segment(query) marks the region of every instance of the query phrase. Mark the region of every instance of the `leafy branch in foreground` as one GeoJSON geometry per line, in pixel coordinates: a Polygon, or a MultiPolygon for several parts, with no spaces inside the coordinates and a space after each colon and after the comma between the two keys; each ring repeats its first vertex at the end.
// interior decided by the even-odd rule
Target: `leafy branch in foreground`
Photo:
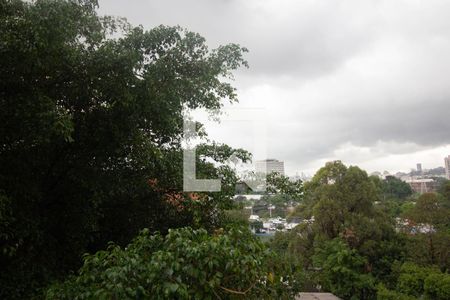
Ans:
{"type": "Polygon", "coordinates": [[[269,249],[246,229],[232,228],[227,230],[219,229],[213,235],[202,229],[180,228],[171,231],[165,236],[158,234],[150,234],[148,230],[143,230],[137,238],[124,249],[112,243],[106,251],[100,251],[93,255],[85,255],[84,264],[77,275],[63,283],[52,286],[47,292],[46,299],[134,299],[138,298],[153,299],[232,299],[236,298],[247,299],[258,299],[266,297],[279,298],[288,298],[296,292],[289,289],[287,279],[278,274],[276,267],[271,265],[274,255],[269,249]]]}

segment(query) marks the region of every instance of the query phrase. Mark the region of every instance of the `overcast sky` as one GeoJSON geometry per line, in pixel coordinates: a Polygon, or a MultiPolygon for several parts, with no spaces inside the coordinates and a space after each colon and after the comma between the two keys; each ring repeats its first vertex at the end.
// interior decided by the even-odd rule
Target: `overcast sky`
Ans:
{"type": "MultiPolygon", "coordinates": [[[[237,88],[240,101],[234,108],[264,108],[268,116],[267,129],[268,157],[284,160],[287,174],[293,175],[297,172],[312,174],[328,160],[340,159],[346,163],[360,166],[368,171],[408,171],[421,161],[424,168],[443,166],[444,156],[450,155],[450,1],[386,0],[371,1],[293,0],[100,0],[100,13],[125,17],[134,25],[140,24],[149,29],[160,24],[179,25],[204,36],[211,47],[232,42],[247,47],[250,51],[246,57],[251,68],[237,71],[234,84],[237,88]]],[[[224,121],[220,126],[208,123],[210,135],[217,140],[252,150],[248,136],[251,132],[251,122],[240,122],[238,132],[234,123],[228,127],[224,121]]]]}

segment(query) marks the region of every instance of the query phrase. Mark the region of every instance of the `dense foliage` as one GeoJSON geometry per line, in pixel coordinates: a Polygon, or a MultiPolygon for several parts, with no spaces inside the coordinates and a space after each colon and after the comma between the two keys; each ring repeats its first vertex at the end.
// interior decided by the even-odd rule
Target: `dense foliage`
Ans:
{"type": "Polygon", "coordinates": [[[86,256],[78,276],[70,279],[63,284],[56,285],[47,292],[47,299],[151,299],[253,299],[270,298],[279,299],[295,296],[288,286],[282,286],[288,279],[277,274],[277,267],[272,265],[273,254],[256,238],[251,235],[246,228],[243,232],[237,229],[219,230],[212,236],[202,229],[185,228],[171,231],[165,236],[158,234],[150,235],[148,230],[143,231],[130,245],[123,249],[118,246],[110,245],[107,251],[100,251],[93,255],[86,256]]]}
{"type": "Polygon", "coordinates": [[[397,291],[389,291],[384,286],[380,286],[379,288],[378,300],[399,299],[415,299],[420,298],[434,300],[441,300],[450,299],[450,274],[440,272],[439,269],[432,267],[420,267],[411,263],[405,263],[400,269],[396,290],[397,291]]]}
{"type": "Polygon", "coordinates": [[[450,213],[448,206],[450,199],[444,195],[431,193],[422,195],[417,199],[407,197],[410,193],[403,182],[389,177],[383,180],[367,176],[366,172],[354,166],[348,167],[338,161],[328,163],[318,171],[311,181],[305,184],[305,198],[292,215],[301,218],[304,222],[288,233],[277,233],[270,246],[281,255],[300,257],[292,263],[297,264],[306,272],[304,286],[310,290],[330,291],[344,299],[413,299],[424,296],[428,299],[444,299],[450,291],[447,283],[449,264],[450,213]],[[407,209],[392,209],[392,201],[400,207],[406,203],[410,203],[407,209]],[[424,283],[428,277],[429,288],[427,290],[424,283]]]}
{"type": "Polygon", "coordinates": [[[405,182],[393,176],[386,176],[386,178],[382,181],[381,186],[381,187],[383,194],[383,198],[389,197],[390,198],[394,198],[403,199],[413,194],[412,191],[411,187],[405,182]]]}
{"type": "Polygon", "coordinates": [[[321,284],[325,290],[331,290],[345,299],[364,299],[374,292],[373,287],[374,278],[370,273],[364,272],[367,265],[367,260],[363,257],[354,249],[350,249],[348,245],[340,239],[335,239],[326,242],[320,247],[316,248],[313,258],[314,265],[322,271],[317,276],[317,282],[321,284]]]}
{"type": "MultiPolygon", "coordinates": [[[[228,79],[234,69],[246,64],[242,56],[245,49],[233,44],[210,50],[201,36],[178,27],[160,26],[147,31],[140,27],[133,27],[124,20],[97,16],[95,0],[40,0],[34,1],[0,0],[0,119],[2,123],[0,130],[0,264],[2,268],[0,275],[0,298],[25,298],[54,278],[63,278],[69,271],[79,269],[82,253],[104,249],[110,240],[124,246],[144,227],[164,233],[170,228],[190,226],[212,229],[220,222],[222,208],[230,207],[235,175],[227,166],[217,167],[211,161],[225,161],[219,153],[229,153],[232,149],[226,145],[212,144],[199,150],[198,177],[222,178],[222,193],[191,195],[182,193],[182,161],[181,144],[184,110],[199,108],[216,111],[222,107],[224,100],[236,101],[236,94],[228,79]],[[207,163],[201,156],[212,157],[207,163]]],[[[248,159],[247,153],[237,152],[236,157],[248,159]]]]}

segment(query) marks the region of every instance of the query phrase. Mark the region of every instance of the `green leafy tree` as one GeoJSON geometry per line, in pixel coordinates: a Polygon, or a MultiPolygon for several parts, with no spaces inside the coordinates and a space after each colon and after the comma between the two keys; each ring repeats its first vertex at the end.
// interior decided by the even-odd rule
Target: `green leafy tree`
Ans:
{"type": "Polygon", "coordinates": [[[400,216],[404,215],[408,215],[410,211],[414,208],[415,204],[415,202],[411,201],[407,201],[400,205],[400,216]]]}
{"type": "Polygon", "coordinates": [[[320,269],[317,275],[319,284],[322,285],[325,290],[330,291],[345,299],[371,299],[375,293],[375,281],[371,274],[367,271],[367,263],[366,259],[358,254],[356,250],[350,249],[346,243],[338,238],[327,242],[316,248],[313,258],[315,266],[320,269]]]}
{"type": "Polygon", "coordinates": [[[420,196],[417,201],[415,207],[405,216],[411,219],[418,223],[422,223],[431,225],[439,229],[450,228],[450,209],[443,205],[443,199],[440,198],[438,194],[434,193],[425,193],[420,196]]]}
{"type": "Polygon", "coordinates": [[[410,209],[404,213],[403,217],[409,220],[415,226],[420,229],[426,229],[422,232],[419,230],[413,235],[409,237],[409,241],[408,254],[414,261],[420,264],[426,264],[437,265],[443,270],[450,270],[450,255],[448,250],[450,246],[450,209],[446,207],[445,200],[439,194],[431,193],[425,193],[419,197],[415,205],[410,209]]]}
{"type": "Polygon", "coordinates": [[[424,282],[424,290],[425,296],[429,299],[441,300],[450,299],[450,274],[440,273],[435,273],[428,275],[424,282]]]}
{"type": "MultiPolygon", "coordinates": [[[[63,276],[79,267],[82,253],[96,251],[105,247],[110,240],[125,246],[144,226],[165,233],[169,228],[190,225],[212,228],[219,223],[220,208],[230,206],[231,185],[235,178],[230,169],[225,166],[214,168],[199,158],[199,177],[221,176],[224,188],[223,193],[195,196],[181,193],[182,163],[181,143],[184,110],[202,108],[211,111],[220,110],[225,100],[236,102],[236,92],[229,82],[232,71],[246,63],[242,54],[247,50],[233,43],[209,50],[204,38],[197,34],[178,27],[160,26],[147,31],[140,27],[133,27],[124,20],[96,14],[97,0],[38,0],[34,1],[0,0],[0,120],[0,166],[1,252],[0,298],[26,298],[49,280],[63,276]]],[[[219,145],[210,145],[216,152],[230,152],[229,148],[219,145]]],[[[203,148],[206,156],[214,152],[203,148]]]]}
{"type": "Polygon", "coordinates": [[[450,180],[448,180],[440,178],[440,183],[438,188],[438,192],[447,200],[446,203],[449,204],[450,204],[450,180]]]}
{"type": "Polygon", "coordinates": [[[267,175],[267,192],[272,194],[276,194],[283,195],[288,198],[292,201],[299,202],[303,197],[303,182],[300,180],[290,181],[289,177],[281,175],[275,172],[273,172],[267,175]]]}
{"type": "Polygon", "coordinates": [[[382,190],[384,198],[395,197],[393,198],[403,199],[412,195],[412,190],[410,186],[405,182],[393,176],[386,176],[382,183],[382,190]]]}
{"type": "Polygon", "coordinates": [[[450,275],[446,273],[441,273],[436,267],[422,267],[412,263],[405,263],[401,267],[396,289],[396,292],[390,291],[382,287],[378,289],[378,299],[392,299],[393,295],[398,295],[398,299],[426,299],[441,300],[448,299],[450,294],[450,275]]]}
{"type": "Polygon", "coordinates": [[[250,299],[273,298],[281,299],[294,296],[289,288],[283,288],[283,279],[270,264],[273,254],[256,238],[247,231],[237,229],[219,230],[213,235],[202,229],[183,228],[170,231],[165,237],[158,234],[150,235],[148,230],[144,230],[131,244],[124,248],[111,244],[107,251],[100,251],[93,255],[85,256],[83,266],[77,275],[63,283],[55,285],[47,291],[47,299],[194,299],[250,299]]]}
{"type": "MultiPolygon", "coordinates": [[[[393,219],[389,218],[375,203],[380,200],[376,185],[370,177],[362,170],[357,167],[347,167],[339,161],[328,163],[318,171],[311,181],[305,184],[305,199],[296,209],[295,213],[306,221],[295,228],[290,235],[291,240],[285,250],[303,256],[301,260],[304,267],[310,273],[309,277],[314,281],[314,268],[322,268],[322,272],[333,272],[331,264],[320,266],[320,262],[326,262],[324,255],[329,252],[323,252],[320,260],[312,261],[318,247],[336,239],[345,243],[346,247],[364,261],[364,270],[361,274],[370,275],[374,281],[373,285],[364,297],[370,298],[374,296],[375,282],[379,282],[388,283],[395,279],[392,275],[392,265],[397,261],[403,261],[405,257],[405,237],[395,232],[393,219]]],[[[329,276],[328,291],[334,284],[343,285],[340,281],[334,282],[339,276],[329,276]]]]}
{"type": "Polygon", "coordinates": [[[311,182],[307,196],[309,203],[309,210],[314,217],[313,228],[318,236],[325,239],[333,239],[337,237],[342,237],[352,248],[361,248],[367,240],[381,239],[392,230],[389,223],[386,224],[385,217],[381,212],[377,210],[374,204],[378,199],[375,187],[365,172],[357,167],[346,167],[341,162],[337,161],[328,164],[317,172],[311,182]]]}
{"type": "Polygon", "coordinates": [[[397,285],[397,290],[405,294],[412,295],[418,297],[422,295],[424,291],[424,282],[427,276],[432,273],[437,271],[431,268],[426,268],[420,267],[412,263],[405,263],[401,268],[399,277],[397,285]]]}
{"type": "Polygon", "coordinates": [[[404,294],[391,290],[385,289],[387,288],[381,284],[377,286],[377,300],[416,300],[417,298],[413,296],[411,296],[404,294]]]}

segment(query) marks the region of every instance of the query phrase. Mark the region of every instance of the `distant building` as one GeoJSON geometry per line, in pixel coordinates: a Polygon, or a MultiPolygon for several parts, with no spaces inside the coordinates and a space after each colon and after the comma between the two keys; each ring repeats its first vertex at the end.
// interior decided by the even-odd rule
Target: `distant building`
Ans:
{"type": "Polygon", "coordinates": [[[259,173],[264,173],[268,174],[274,172],[276,172],[282,175],[284,175],[285,174],[284,169],[284,163],[283,161],[279,161],[275,159],[268,159],[264,160],[256,161],[255,166],[256,172],[259,173]]]}
{"type": "Polygon", "coordinates": [[[330,293],[325,293],[307,292],[302,292],[294,299],[301,300],[339,300],[341,299],[337,297],[330,293]]]}
{"type": "Polygon", "coordinates": [[[261,200],[261,198],[265,195],[251,194],[240,194],[235,196],[235,200],[244,200],[253,201],[257,201],[261,200]]]}
{"type": "Polygon", "coordinates": [[[450,155],[449,155],[444,159],[445,163],[445,171],[447,179],[450,179],[450,155]]]}
{"type": "Polygon", "coordinates": [[[259,221],[260,217],[257,215],[250,215],[249,220],[252,221],[259,221]]]}
{"type": "Polygon", "coordinates": [[[408,183],[413,191],[413,192],[422,194],[425,193],[436,192],[438,185],[438,184],[435,180],[431,179],[412,179],[410,180],[406,180],[406,183],[408,183]]]}
{"type": "Polygon", "coordinates": [[[396,227],[396,231],[414,235],[420,233],[432,233],[436,231],[436,230],[431,224],[423,223],[416,223],[413,221],[408,219],[404,219],[397,217],[396,220],[397,223],[396,227]]]}
{"type": "Polygon", "coordinates": [[[417,163],[417,171],[418,173],[422,173],[422,164],[421,163],[417,163]]]}
{"type": "Polygon", "coordinates": [[[402,172],[396,172],[394,176],[399,179],[404,180],[408,178],[410,178],[410,174],[402,172]]]}

